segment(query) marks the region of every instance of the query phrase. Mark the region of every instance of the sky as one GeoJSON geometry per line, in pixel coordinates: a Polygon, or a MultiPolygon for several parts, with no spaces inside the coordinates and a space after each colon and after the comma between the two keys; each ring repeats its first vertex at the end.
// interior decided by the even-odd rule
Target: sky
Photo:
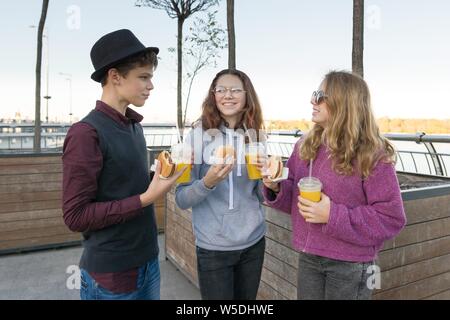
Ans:
{"type": "MultiPolygon", "coordinates": [[[[235,0],[235,20],[237,67],[249,75],[259,96],[265,120],[310,120],[312,108],[309,102],[312,91],[318,87],[325,74],[331,70],[351,70],[352,26],[352,0],[235,0]]],[[[135,6],[135,0],[112,1],[108,0],[50,0],[45,30],[42,87],[42,96],[46,95],[46,69],[48,61],[49,73],[49,119],[55,121],[68,121],[71,106],[74,120],[80,119],[92,109],[101,95],[101,86],[89,78],[93,70],[89,55],[90,49],[97,39],[109,32],[123,28],[131,29],[146,46],[160,47],[160,63],[153,77],[155,88],[144,107],[135,109],[143,115],[145,123],[176,122],[176,60],[168,48],[176,46],[176,20],[169,18],[165,11],[135,6]]],[[[364,75],[371,91],[375,117],[450,119],[450,112],[447,95],[450,90],[450,0],[365,0],[365,14],[364,75]]],[[[3,104],[0,108],[0,118],[13,118],[18,111],[23,118],[34,119],[34,99],[37,29],[30,26],[39,24],[42,1],[38,0],[2,1],[0,5],[0,37],[1,41],[0,60],[0,92],[3,104]]],[[[187,119],[194,120],[200,116],[202,102],[216,73],[227,67],[227,49],[217,60],[217,67],[204,69],[198,76],[193,84],[187,119]]],[[[226,0],[220,0],[217,17],[222,28],[226,30],[226,0]]],[[[45,120],[46,104],[43,99],[41,119],[45,120]]],[[[185,34],[193,20],[192,16],[184,25],[185,34]]]]}

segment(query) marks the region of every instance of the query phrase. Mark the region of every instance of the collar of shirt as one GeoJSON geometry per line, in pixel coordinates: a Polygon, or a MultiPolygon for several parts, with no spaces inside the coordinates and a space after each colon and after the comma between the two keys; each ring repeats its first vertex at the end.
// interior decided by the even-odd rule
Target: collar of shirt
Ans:
{"type": "Polygon", "coordinates": [[[126,126],[132,122],[140,122],[143,120],[143,116],[128,107],[127,107],[126,111],[125,116],[123,115],[112,107],[102,101],[98,100],[97,101],[95,110],[100,111],[104,113],[111,118],[117,122],[122,124],[126,126]]]}

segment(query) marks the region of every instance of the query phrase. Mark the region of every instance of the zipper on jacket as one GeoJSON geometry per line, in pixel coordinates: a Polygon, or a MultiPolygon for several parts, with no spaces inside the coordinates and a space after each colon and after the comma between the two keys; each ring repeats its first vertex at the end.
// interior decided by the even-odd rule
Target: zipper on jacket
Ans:
{"type": "Polygon", "coordinates": [[[305,246],[303,247],[302,252],[306,252],[306,248],[308,247],[308,242],[309,238],[310,230],[311,223],[307,222],[306,221],[307,225],[307,230],[306,237],[305,246]]]}

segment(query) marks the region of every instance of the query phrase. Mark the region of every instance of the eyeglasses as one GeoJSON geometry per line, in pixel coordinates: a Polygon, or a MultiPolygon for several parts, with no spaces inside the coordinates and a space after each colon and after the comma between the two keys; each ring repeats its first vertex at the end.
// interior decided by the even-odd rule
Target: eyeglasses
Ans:
{"type": "Polygon", "coordinates": [[[322,90],[318,90],[313,92],[311,98],[311,102],[313,105],[317,105],[321,104],[324,100],[325,99],[328,97],[322,90]]]}
{"type": "Polygon", "coordinates": [[[225,96],[228,91],[230,91],[230,94],[233,96],[239,96],[246,92],[246,91],[240,88],[230,88],[219,86],[215,88],[214,88],[212,92],[217,96],[225,96]]]}

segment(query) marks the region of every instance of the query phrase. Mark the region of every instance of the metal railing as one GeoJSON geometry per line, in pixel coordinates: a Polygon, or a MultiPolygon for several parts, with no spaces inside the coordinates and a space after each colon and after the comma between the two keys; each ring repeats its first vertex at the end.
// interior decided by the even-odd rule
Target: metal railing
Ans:
{"type": "MultiPolygon", "coordinates": [[[[394,143],[399,142],[415,142],[422,150],[408,150],[397,147],[397,159],[396,170],[401,171],[440,176],[450,176],[450,135],[426,135],[425,133],[409,134],[389,134],[384,136],[394,143]],[[443,144],[448,147],[445,152],[438,152],[435,144],[443,144]]],[[[169,124],[143,124],[146,142],[148,147],[153,148],[169,147],[177,142],[177,136],[174,125],[169,124]]],[[[284,158],[288,158],[291,154],[295,143],[302,134],[300,130],[294,131],[272,131],[269,133],[268,148],[268,153],[278,155],[284,158]]],[[[7,153],[20,152],[28,150],[31,151],[33,147],[33,132],[17,133],[0,133],[0,153],[7,153]]],[[[58,130],[60,132],[43,132],[41,140],[41,148],[45,150],[60,150],[63,145],[67,126],[48,125],[48,129],[63,128],[58,130]]]]}
{"type": "MultiPolygon", "coordinates": [[[[425,133],[409,134],[394,134],[390,133],[383,135],[387,138],[395,145],[398,142],[413,142],[424,147],[424,151],[408,150],[403,150],[398,147],[396,151],[397,157],[396,170],[401,171],[441,176],[450,176],[449,168],[450,166],[450,135],[426,135],[425,133]],[[448,152],[438,152],[435,145],[440,143],[448,145],[448,152]]],[[[285,142],[271,142],[269,137],[268,148],[270,153],[276,154],[288,158],[293,151],[293,143],[285,142]]],[[[298,131],[292,131],[288,132],[275,132],[275,136],[299,137],[303,134],[298,131]]]]}
{"type": "Polygon", "coordinates": [[[417,165],[416,161],[418,157],[425,157],[426,162],[429,170],[428,173],[443,176],[449,176],[447,169],[446,163],[450,163],[450,153],[440,153],[436,151],[435,144],[438,143],[446,143],[450,146],[450,135],[427,135],[423,132],[414,134],[386,134],[385,137],[392,141],[405,141],[414,142],[418,144],[423,144],[427,150],[427,152],[411,151],[407,151],[397,150],[398,157],[404,172],[404,162],[401,156],[403,154],[409,154],[413,162],[415,168],[417,173],[417,165]]]}

